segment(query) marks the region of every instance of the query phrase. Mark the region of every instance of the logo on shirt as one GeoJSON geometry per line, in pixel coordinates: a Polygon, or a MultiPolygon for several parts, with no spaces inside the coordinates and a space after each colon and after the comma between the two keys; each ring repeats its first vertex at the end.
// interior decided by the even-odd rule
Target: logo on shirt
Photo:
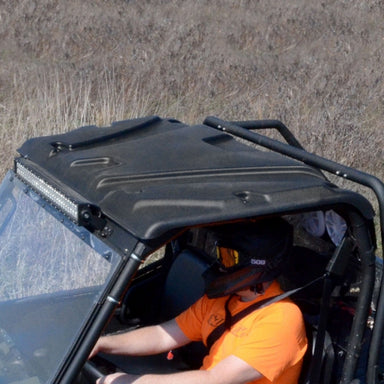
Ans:
{"type": "Polygon", "coordinates": [[[215,328],[222,323],[223,323],[224,319],[222,316],[215,314],[211,314],[211,315],[208,320],[208,324],[213,327],[215,328]]]}
{"type": "Polygon", "coordinates": [[[231,333],[235,336],[241,338],[241,337],[245,337],[249,335],[249,328],[246,327],[241,325],[236,325],[231,329],[231,333]]]}

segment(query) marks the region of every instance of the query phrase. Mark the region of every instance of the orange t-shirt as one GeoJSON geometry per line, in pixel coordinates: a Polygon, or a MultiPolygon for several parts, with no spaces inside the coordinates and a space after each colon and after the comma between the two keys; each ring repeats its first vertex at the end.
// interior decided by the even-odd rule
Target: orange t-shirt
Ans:
{"type": "MultiPolygon", "coordinates": [[[[227,357],[233,355],[246,362],[262,374],[263,378],[249,383],[262,384],[266,383],[283,384],[292,384],[297,383],[300,374],[303,357],[307,347],[307,340],[302,315],[298,307],[289,298],[256,310],[233,325],[230,331],[225,331],[221,336],[212,346],[208,354],[204,359],[201,369],[208,370],[227,357]]],[[[225,303],[228,297],[213,299],[204,296],[176,318],[176,322],[187,337],[194,341],[203,341],[206,345],[206,340],[212,330],[222,323],[225,317],[225,303]]],[[[238,297],[233,297],[230,302],[229,307],[232,316],[256,302],[260,300],[281,294],[282,290],[277,282],[273,282],[263,295],[250,302],[242,302],[238,297]]]]}

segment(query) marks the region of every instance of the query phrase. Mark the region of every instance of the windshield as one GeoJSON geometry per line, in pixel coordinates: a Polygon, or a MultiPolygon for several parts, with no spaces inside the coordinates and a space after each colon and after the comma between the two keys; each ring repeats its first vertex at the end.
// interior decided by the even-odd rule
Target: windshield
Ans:
{"type": "Polygon", "coordinates": [[[32,384],[50,382],[65,357],[68,353],[103,292],[105,285],[120,260],[119,256],[89,232],[68,220],[17,179],[9,172],[0,188],[0,383],[28,382],[32,384]]]}

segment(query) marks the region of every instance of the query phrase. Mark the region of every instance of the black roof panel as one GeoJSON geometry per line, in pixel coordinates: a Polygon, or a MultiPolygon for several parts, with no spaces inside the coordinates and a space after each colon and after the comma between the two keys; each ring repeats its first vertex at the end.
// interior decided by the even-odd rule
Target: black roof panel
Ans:
{"type": "Polygon", "coordinates": [[[245,144],[227,134],[205,125],[190,126],[174,120],[149,117],[115,123],[110,127],[101,128],[93,126],[83,127],[65,134],[31,139],[24,143],[19,151],[27,165],[33,169],[41,168],[49,179],[69,194],[74,191],[86,200],[99,207],[105,215],[141,239],[152,239],[176,228],[226,220],[292,211],[337,204],[350,204],[371,219],[373,213],[370,204],[359,194],[337,188],[326,180],[319,171],[300,162],[276,153],[264,151],[245,144]]]}

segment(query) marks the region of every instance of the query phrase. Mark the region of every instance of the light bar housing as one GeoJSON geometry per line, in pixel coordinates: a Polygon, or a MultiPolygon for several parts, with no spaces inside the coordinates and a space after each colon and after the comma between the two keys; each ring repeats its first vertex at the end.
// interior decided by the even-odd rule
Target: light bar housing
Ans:
{"type": "Polygon", "coordinates": [[[16,175],[20,178],[27,184],[36,192],[40,195],[45,199],[51,203],[63,213],[68,216],[71,220],[78,224],[79,222],[79,204],[51,185],[45,180],[26,167],[26,166],[18,161],[15,161],[15,171],[16,175]]]}

